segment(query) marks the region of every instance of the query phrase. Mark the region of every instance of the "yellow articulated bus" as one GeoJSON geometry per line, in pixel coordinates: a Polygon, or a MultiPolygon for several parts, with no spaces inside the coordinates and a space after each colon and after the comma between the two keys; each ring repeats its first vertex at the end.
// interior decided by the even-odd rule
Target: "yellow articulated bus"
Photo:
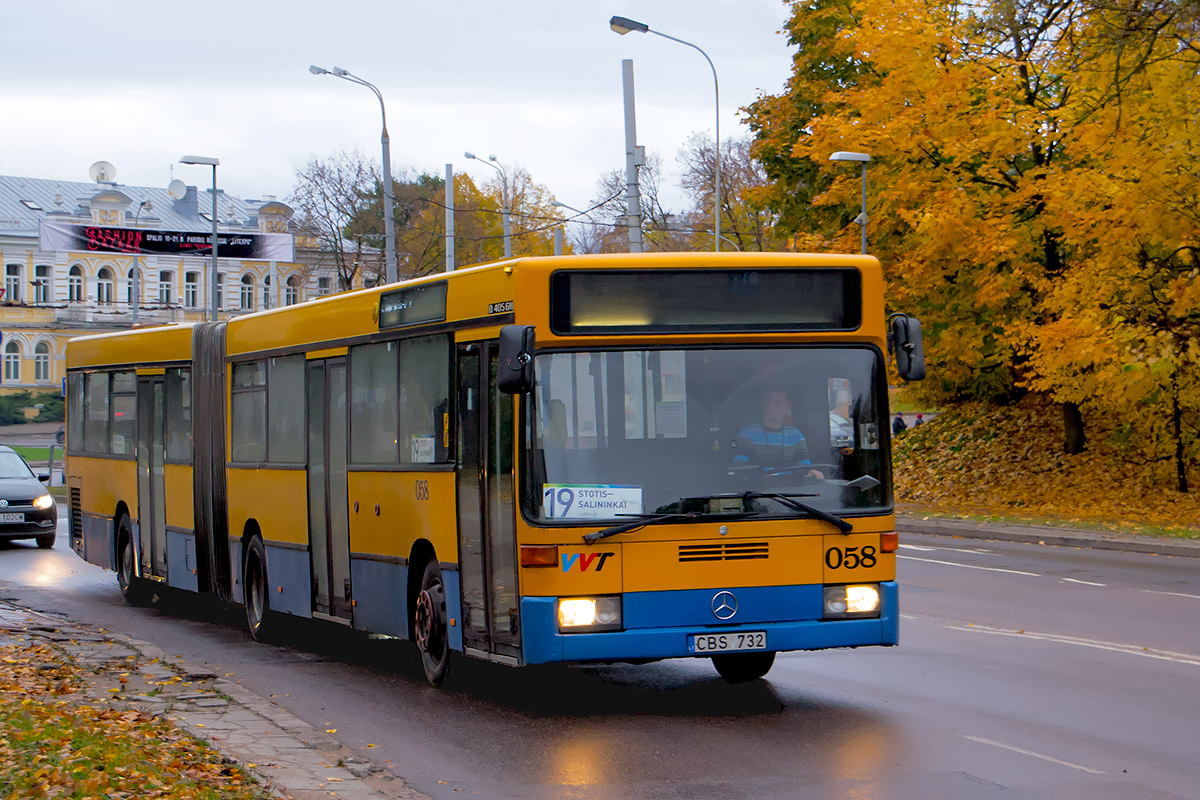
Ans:
{"type": "Polygon", "coordinates": [[[736,683],[765,675],[779,651],[897,644],[898,616],[886,369],[889,347],[905,380],[924,377],[920,325],[904,314],[885,320],[881,266],[867,255],[673,253],[513,259],[215,322],[78,338],[68,344],[68,472],[72,546],[86,560],[115,570],[126,598],[138,603],[159,583],[244,605],[251,634],[259,638],[280,613],[322,619],[416,642],[430,683],[445,679],[453,652],[510,665],[710,657],[720,675],[736,683]]]}

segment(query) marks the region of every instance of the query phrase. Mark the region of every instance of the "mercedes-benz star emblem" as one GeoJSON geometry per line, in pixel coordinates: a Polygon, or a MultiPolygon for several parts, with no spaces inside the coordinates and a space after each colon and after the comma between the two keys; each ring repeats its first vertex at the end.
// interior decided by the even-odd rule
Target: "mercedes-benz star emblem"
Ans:
{"type": "Polygon", "coordinates": [[[714,616],[721,620],[727,620],[733,617],[737,613],[738,603],[736,596],[732,592],[726,591],[722,591],[713,596],[711,605],[714,616]]]}

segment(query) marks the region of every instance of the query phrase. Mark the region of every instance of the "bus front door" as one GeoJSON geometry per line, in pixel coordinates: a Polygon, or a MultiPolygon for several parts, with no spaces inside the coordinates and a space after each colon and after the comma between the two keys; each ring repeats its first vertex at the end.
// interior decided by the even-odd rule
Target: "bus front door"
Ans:
{"type": "Polygon", "coordinates": [[[480,656],[517,664],[520,659],[520,624],[516,561],[514,472],[513,468],[514,434],[513,398],[495,390],[499,354],[494,343],[460,345],[458,353],[457,386],[458,438],[457,463],[457,495],[461,589],[464,647],[480,656]]]}
{"type": "Polygon", "coordinates": [[[166,543],[165,487],[164,466],[164,395],[162,376],[140,377],[137,382],[136,417],[136,451],[138,506],[137,513],[138,523],[137,530],[139,562],[137,575],[168,578],[166,543]]]}
{"type": "Polygon", "coordinates": [[[310,360],[307,365],[307,410],[308,452],[307,475],[311,564],[313,580],[313,612],[316,617],[347,623],[352,619],[352,604],[348,526],[346,361],[339,359],[310,360]]]}

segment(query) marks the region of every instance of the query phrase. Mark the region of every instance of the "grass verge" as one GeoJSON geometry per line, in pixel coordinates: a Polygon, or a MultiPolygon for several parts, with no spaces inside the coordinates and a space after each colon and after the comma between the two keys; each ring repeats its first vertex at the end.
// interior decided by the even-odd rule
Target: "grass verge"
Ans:
{"type": "Polygon", "coordinates": [[[87,697],[80,669],[59,651],[39,642],[0,643],[0,799],[17,800],[28,798],[85,798],[191,800],[266,800],[271,796],[237,765],[164,720],[139,711],[117,708],[87,697]]]}

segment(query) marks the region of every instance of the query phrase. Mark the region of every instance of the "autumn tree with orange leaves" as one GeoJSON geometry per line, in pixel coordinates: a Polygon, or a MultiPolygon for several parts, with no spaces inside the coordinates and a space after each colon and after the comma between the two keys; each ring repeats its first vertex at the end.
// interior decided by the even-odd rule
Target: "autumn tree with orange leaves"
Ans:
{"type": "Polygon", "coordinates": [[[747,109],[759,157],[773,181],[766,201],[801,247],[857,250],[858,176],[826,162],[837,149],[870,152],[870,248],[884,262],[894,307],[917,312],[925,321],[931,378],[923,390],[949,401],[973,398],[1004,402],[1033,389],[1063,404],[1067,451],[1083,449],[1084,417],[1127,445],[1128,458],[1159,462],[1181,492],[1200,453],[1200,300],[1196,257],[1200,243],[1200,185],[1195,108],[1200,107],[1200,21],[1195,4],[1182,0],[1002,1],[971,4],[910,0],[867,2],[810,0],[792,3],[787,29],[797,53],[785,93],[761,97],[747,109]]]}

